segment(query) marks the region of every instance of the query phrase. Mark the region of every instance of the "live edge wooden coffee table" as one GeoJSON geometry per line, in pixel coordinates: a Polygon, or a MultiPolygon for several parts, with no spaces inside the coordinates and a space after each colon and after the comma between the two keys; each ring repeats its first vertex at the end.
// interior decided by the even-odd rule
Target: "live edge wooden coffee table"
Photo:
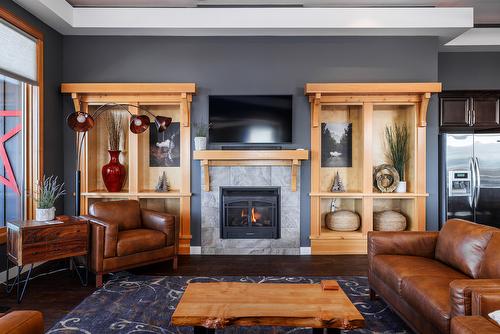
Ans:
{"type": "Polygon", "coordinates": [[[324,333],[325,329],[329,333],[340,333],[340,329],[352,329],[364,327],[364,319],[346,295],[342,290],[323,290],[320,284],[294,284],[217,282],[215,283],[190,283],[183,295],[172,317],[172,323],[177,326],[194,326],[194,334],[209,333],[214,333],[216,329],[232,326],[275,326],[298,327],[313,327],[313,333],[324,333]]]}

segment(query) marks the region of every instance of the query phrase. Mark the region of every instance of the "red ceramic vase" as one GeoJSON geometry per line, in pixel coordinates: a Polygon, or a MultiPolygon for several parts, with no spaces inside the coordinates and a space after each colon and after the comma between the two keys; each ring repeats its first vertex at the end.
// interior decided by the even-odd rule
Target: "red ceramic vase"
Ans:
{"type": "Polygon", "coordinates": [[[109,163],[103,166],[102,171],[102,175],[104,183],[106,187],[109,192],[118,192],[122,189],[125,179],[126,175],[126,171],[124,166],[119,162],[119,156],[121,151],[115,151],[109,150],[110,159],[109,163]]]}

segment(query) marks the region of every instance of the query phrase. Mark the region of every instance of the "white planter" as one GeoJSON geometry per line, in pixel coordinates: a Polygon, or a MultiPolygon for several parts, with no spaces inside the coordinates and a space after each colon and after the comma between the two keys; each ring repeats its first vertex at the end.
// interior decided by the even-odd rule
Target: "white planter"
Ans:
{"type": "Polygon", "coordinates": [[[196,137],[194,138],[195,150],[206,150],[207,137],[196,137]]]}
{"type": "Polygon", "coordinates": [[[395,192],[400,193],[406,193],[407,191],[407,186],[406,181],[400,181],[398,184],[397,189],[396,187],[395,192]]]}
{"type": "Polygon", "coordinates": [[[43,209],[36,208],[36,221],[49,221],[54,220],[56,211],[55,207],[51,207],[53,208],[43,209]]]}

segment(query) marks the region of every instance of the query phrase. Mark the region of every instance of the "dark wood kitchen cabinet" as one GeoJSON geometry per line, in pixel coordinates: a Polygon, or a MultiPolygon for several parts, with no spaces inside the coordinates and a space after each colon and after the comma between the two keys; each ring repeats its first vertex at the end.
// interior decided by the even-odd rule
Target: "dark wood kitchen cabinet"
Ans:
{"type": "Polygon", "coordinates": [[[440,95],[440,127],[444,130],[485,129],[495,129],[500,128],[500,110],[499,106],[500,92],[472,92],[446,92],[440,95]]]}

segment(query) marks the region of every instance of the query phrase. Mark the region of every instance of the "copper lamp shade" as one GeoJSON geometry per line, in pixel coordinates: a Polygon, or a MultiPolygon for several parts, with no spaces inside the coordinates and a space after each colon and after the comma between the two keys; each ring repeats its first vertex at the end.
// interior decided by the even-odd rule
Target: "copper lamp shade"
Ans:
{"type": "Polygon", "coordinates": [[[144,115],[133,115],[131,118],[130,127],[129,127],[131,132],[135,134],[139,134],[144,132],[149,128],[150,124],[150,120],[148,116],[144,115]]]}
{"type": "Polygon", "coordinates": [[[170,117],[160,116],[156,116],[155,119],[155,123],[159,132],[164,132],[172,122],[172,118],[170,117]]]}
{"type": "Polygon", "coordinates": [[[93,118],[90,114],[83,112],[74,112],[76,113],[71,113],[67,118],[67,123],[69,127],[73,130],[77,132],[86,132],[92,128],[93,128],[95,123],[93,118]]]}

